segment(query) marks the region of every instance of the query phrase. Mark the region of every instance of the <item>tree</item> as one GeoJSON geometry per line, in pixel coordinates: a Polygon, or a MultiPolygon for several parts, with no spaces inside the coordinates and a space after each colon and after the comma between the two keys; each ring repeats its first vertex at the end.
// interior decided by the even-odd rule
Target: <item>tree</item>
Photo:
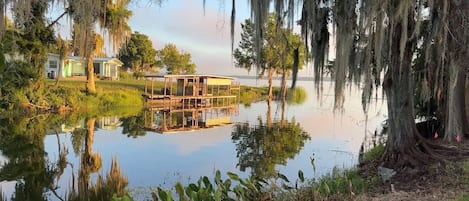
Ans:
{"type": "Polygon", "coordinates": [[[87,69],[87,79],[86,90],[90,93],[96,93],[94,77],[93,57],[97,55],[96,48],[97,44],[96,41],[94,28],[98,20],[101,28],[103,28],[108,31],[108,34],[112,42],[113,46],[120,47],[120,46],[130,34],[130,29],[127,22],[131,15],[131,13],[126,7],[129,2],[128,0],[104,1],[83,0],[79,1],[70,1],[69,5],[71,9],[66,10],[71,10],[69,13],[72,17],[74,23],[73,30],[76,41],[73,45],[79,48],[79,56],[83,58],[83,62],[87,69]]]}
{"type": "Polygon", "coordinates": [[[195,70],[196,66],[191,60],[191,54],[189,53],[180,52],[175,45],[170,43],[171,44],[167,44],[164,48],[157,52],[157,53],[159,60],[158,62],[160,67],[165,67],[169,75],[170,74],[191,74],[195,73],[195,70]]]}
{"type": "Polygon", "coordinates": [[[275,15],[271,14],[269,18],[263,25],[263,27],[266,31],[262,42],[263,46],[258,54],[256,51],[255,44],[256,37],[254,30],[254,24],[249,20],[245,20],[245,23],[241,25],[242,27],[241,40],[239,44],[239,47],[234,50],[233,55],[235,59],[235,64],[237,67],[244,68],[250,71],[253,66],[258,65],[258,71],[262,76],[267,70],[269,85],[269,98],[272,98],[272,81],[274,73],[281,74],[282,78],[281,90],[282,97],[286,97],[286,79],[291,70],[295,68],[302,67],[304,63],[304,58],[303,54],[304,50],[304,46],[299,35],[294,33],[289,29],[281,27],[282,22],[277,22],[275,15]]]}
{"type": "Polygon", "coordinates": [[[60,63],[60,67],[58,70],[58,74],[56,80],[56,84],[54,85],[58,86],[60,77],[62,76],[62,69],[65,65],[65,60],[69,55],[71,51],[71,49],[69,41],[66,40],[61,37],[59,33],[58,37],[56,47],[57,45],[57,52],[59,55],[60,63]]]}
{"type": "Polygon", "coordinates": [[[156,50],[152,47],[152,42],[147,35],[135,32],[131,34],[130,39],[120,50],[118,57],[123,62],[125,67],[131,67],[133,71],[140,72],[146,70],[148,70],[156,64],[156,50]]]}
{"type": "MultiPolygon", "coordinates": [[[[317,79],[320,83],[328,51],[329,39],[329,27],[335,27],[336,59],[334,63],[335,89],[335,107],[341,109],[344,102],[343,94],[346,80],[364,84],[363,97],[363,105],[365,112],[374,87],[382,86],[386,94],[389,116],[389,130],[384,160],[393,165],[411,165],[415,166],[426,164],[434,159],[453,158],[456,150],[434,144],[422,138],[415,126],[413,77],[415,73],[413,66],[419,48],[425,49],[425,79],[418,82],[430,89],[427,98],[437,99],[439,113],[444,114],[440,119],[444,124],[448,141],[467,133],[468,122],[465,118],[465,93],[463,89],[467,72],[462,64],[462,58],[469,56],[467,49],[469,36],[467,19],[469,12],[469,2],[456,0],[442,1],[413,0],[409,1],[390,0],[380,1],[367,0],[359,1],[337,0],[314,0],[302,2],[302,16],[299,22],[301,26],[303,37],[310,48],[317,79]],[[384,72],[384,81],[380,78],[384,72]]],[[[266,22],[271,1],[251,1],[252,14],[254,22],[255,50],[259,59],[262,52],[263,41],[269,30],[260,26],[266,22]]],[[[295,6],[291,6],[288,1],[276,1],[275,11],[280,17],[276,21],[283,21],[284,16],[288,16],[289,25],[293,25],[293,14],[295,6]]]]}
{"type": "MultiPolygon", "coordinates": [[[[53,43],[53,27],[63,16],[69,16],[72,20],[74,25],[73,30],[77,42],[73,44],[80,50],[79,54],[83,59],[85,66],[87,66],[87,83],[86,87],[88,92],[92,93],[96,92],[94,81],[92,59],[95,55],[94,48],[96,42],[94,36],[96,25],[98,21],[101,28],[106,31],[112,43],[115,48],[119,47],[127,39],[130,34],[130,28],[127,23],[132,13],[126,8],[130,0],[116,0],[112,1],[102,0],[97,1],[93,0],[66,0],[57,5],[63,5],[64,11],[59,17],[47,25],[45,18],[46,10],[50,5],[54,5],[54,1],[49,0],[43,1],[30,1],[24,2],[8,1],[1,4],[3,10],[11,9],[15,24],[24,34],[23,44],[19,45],[25,47],[22,53],[37,71],[39,80],[34,80],[35,92],[43,85],[44,74],[44,64],[46,60],[48,51],[47,44],[53,43]]],[[[5,21],[5,14],[8,12],[0,12],[0,38],[6,30],[5,21]]]]}

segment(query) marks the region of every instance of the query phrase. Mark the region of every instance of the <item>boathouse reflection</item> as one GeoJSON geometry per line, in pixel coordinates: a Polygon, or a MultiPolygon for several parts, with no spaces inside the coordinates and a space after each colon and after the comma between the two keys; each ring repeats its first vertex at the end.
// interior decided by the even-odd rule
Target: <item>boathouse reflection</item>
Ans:
{"type": "Polygon", "coordinates": [[[173,132],[187,131],[210,128],[223,125],[231,124],[231,116],[239,114],[239,109],[237,104],[232,104],[230,105],[226,105],[218,106],[190,108],[178,107],[172,107],[168,109],[154,108],[150,108],[146,110],[144,115],[145,127],[146,130],[160,133],[173,132]]]}

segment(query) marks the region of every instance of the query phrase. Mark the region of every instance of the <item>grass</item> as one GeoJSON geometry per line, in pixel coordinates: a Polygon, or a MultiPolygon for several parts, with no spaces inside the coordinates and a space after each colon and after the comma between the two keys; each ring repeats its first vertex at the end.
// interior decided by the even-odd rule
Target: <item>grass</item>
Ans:
{"type": "MultiPolygon", "coordinates": [[[[117,81],[101,80],[96,81],[97,94],[104,94],[112,92],[126,91],[126,94],[131,94],[129,91],[133,90],[137,92],[141,95],[145,90],[145,80],[121,80],[117,81]]],[[[249,105],[256,101],[260,101],[266,99],[267,94],[268,90],[267,87],[259,87],[241,86],[240,97],[240,103],[242,104],[249,105]]],[[[59,82],[59,86],[77,91],[84,90],[85,88],[86,81],[82,80],[79,81],[63,80],[59,82]]],[[[155,82],[154,90],[157,91],[164,86],[164,82],[155,82]]],[[[105,99],[105,105],[110,104],[116,104],[111,100],[105,99]]],[[[56,81],[50,81],[49,84],[52,85],[56,81]]],[[[127,98],[125,94],[119,94],[125,98],[127,98]]],[[[274,94],[279,90],[274,88],[274,94]]],[[[130,103],[123,102],[122,105],[126,105],[130,103]]],[[[113,95],[119,97],[118,93],[113,95]]],[[[96,102],[90,102],[93,104],[96,102]]]]}
{"type": "Polygon", "coordinates": [[[384,144],[379,144],[377,145],[368,151],[364,153],[363,154],[360,160],[361,163],[364,163],[369,162],[375,160],[379,160],[380,158],[384,153],[384,144]]]}
{"type": "Polygon", "coordinates": [[[58,86],[55,86],[55,81],[51,81],[47,82],[49,90],[45,97],[46,99],[51,105],[60,106],[66,105],[75,109],[86,110],[100,108],[122,107],[135,106],[142,107],[144,103],[142,97],[142,93],[144,89],[144,81],[137,80],[131,81],[96,81],[96,87],[97,93],[92,95],[87,95],[85,92],[85,87],[86,81],[75,81],[61,80],[58,86]]]}
{"type": "Polygon", "coordinates": [[[368,192],[380,179],[374,178],[364,178],[359,174],[358,169],[340,170],[338,168],[334,168],[331,174],[324,176],[319,179],[310,179],[303,183],[300,183],[296,189],[285,191],[276,195],[275,200],[289,201],[308,200],[353,200],[357,195],[368,192]]]}

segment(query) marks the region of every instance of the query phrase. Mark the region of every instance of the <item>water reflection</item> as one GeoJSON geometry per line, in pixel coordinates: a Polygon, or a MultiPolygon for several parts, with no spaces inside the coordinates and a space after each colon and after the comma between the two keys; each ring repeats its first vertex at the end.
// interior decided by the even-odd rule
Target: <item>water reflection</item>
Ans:
{"type": "Polygon", "coordinates": [[[121,126],[123,128],[122,133],[123,134],[127,135],[129,137],[135,138],[143,136],[147,135],[146,134],[146,129],[145,131],[146,123],[145,119],[149,118],[148,114],[143,111],[142,110],[139,114],[131,116],[125,117],[120,118],[121,126]]]}
{"type": "Polygon", "coordinates": [[[202,129],[211,128],[218,126],[231,124],[231,116],[239,111],[237,105],[229,104],[230,105],[191,108],[177,107],[166,109],[150,108],[144,112],[144,125],[146,130],[157,132],[159,133],[174,132],[190,131],[202,129]]]}
{"type": "Polygon", "coordinates": [[[54,177],[57,172],[56,169],[51,167],[45,157],[44,145],[43,141],[46,128],[43,120],[39,117],[33,118],[8,118],[0,120],[0,149],[2,153],[9,160],[0,168],[0,181],[16,181],[14,188],[14,192],[11,196],[11,200],[48,200],[43,194],[54,186],[54,177]]]}
{"type": "Polygon", "coordinates": [[[86,117],[84,125],[75,119],[57,115],[42,115],[30,118],[12,117],[0,119],[0,153],[6,158],[0,166],[0,181],[14,183],[13,189],[5,189],[12,193],[6,194],[2,191],[0,195],[0,200],[100,200],[109,200],[113,197],[121,197],[126,195],[125,189],[128,183],[127,177],[122,176],[116,157],[113,159],[110,169],[105,177],[98,175],[93,182],[92,175],[101,169],[102,161],[100,154],[93,151],[92,147],[94,138],[95,127],[101,125],[103,121],[97,121],[97,117],[86,117]],[[72,164],[68,162],[67,157],[68,153],[66,145],[60,141],[59,132],[73,128],[71,132],[73,149],[80,157],[79,167],[76,174],[72,164]],[[45,149],[44,140],[47,134],[53,134],[57,135],[58,155],[57,160],[51,161],[45,149]],[[71,174],[66,177],[73,177],[68,187],[59,184],[67,168],[71,170],[71,174]]]}
{"type": "Polygon", "coordinates": [[[271,109],[272,101],[267,101],[267,110],[265,120],[259,116],[257,123],[253,124],[248,122],[244,123],[239,123],[234,126],[232,134],[232,139],[236,146],[237,156],[239,160],[238,165],[241,171],[246,171],[249,167],[252,176],[265,179],[274,177],[278,175],[275,165],[286,165],[288,159],[292,159],[301,150],[309,136],[297,122],[293,119],[289,121],[285,118],[285,99],[282,102],[282,112],[280,120],[272,120],[271,109]]]}

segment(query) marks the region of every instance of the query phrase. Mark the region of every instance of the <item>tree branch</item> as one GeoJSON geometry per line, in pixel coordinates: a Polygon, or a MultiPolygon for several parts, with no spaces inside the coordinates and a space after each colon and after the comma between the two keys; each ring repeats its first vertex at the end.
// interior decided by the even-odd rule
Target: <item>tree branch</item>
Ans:
{"type": "Polygon", "coordinates": [[[60,19],[68,13],[69,13],[70,9],[70,7],[67,7],[64,12],[47,26],[47,28],[49,28],[56,24],[60,19]]]}

